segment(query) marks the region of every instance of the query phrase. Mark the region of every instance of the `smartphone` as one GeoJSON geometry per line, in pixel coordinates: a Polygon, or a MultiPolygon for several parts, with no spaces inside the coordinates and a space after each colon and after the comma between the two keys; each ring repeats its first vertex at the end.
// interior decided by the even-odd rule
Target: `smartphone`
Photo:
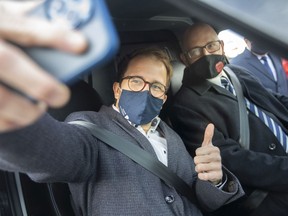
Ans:
{"type": "Polygon", "coordinates": [[[70,25],[67,27],[77,29],[84,34],[88,41],[89,45],[88,50],[82,54],[71,54],[51,48],[29,47],[22,48],[24,51],[44,69],[62,82],[67,84],[71,84],[78,78],[86,73],[90,72],[92,68],[98,67],[102,65],[113,58],[117,51],[119,46],[119,39],[108,10],[104,0],[47,0],[30,13],[30,15],[43,18],[51,21],[60,23],[62,25],[70,25]]]}

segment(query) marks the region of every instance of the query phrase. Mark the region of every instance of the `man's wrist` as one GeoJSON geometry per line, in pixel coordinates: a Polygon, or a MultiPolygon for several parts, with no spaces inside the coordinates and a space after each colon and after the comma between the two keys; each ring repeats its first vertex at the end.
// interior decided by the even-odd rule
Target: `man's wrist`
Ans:
{"type": "Polygon", "coordinates": [[[213,185],[216,187],[220,189],[222,189],[226,183],[227,181],[227,176],[224,172],[224,174],[222,178],[219,183],[213,185]]]}

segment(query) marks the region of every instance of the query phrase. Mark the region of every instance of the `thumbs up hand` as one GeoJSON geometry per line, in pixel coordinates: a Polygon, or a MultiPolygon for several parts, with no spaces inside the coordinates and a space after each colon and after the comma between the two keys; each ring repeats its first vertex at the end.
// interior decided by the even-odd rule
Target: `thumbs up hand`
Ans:
{"type": "Polygon", "coordinates": [[[198,174],[198,179],[209,181],[216,185],[220,182],[221,182],[223,174],[222,170],[222,166],[220,152],[219,148],[215,146],[213,146],[212,141],[213,136],[214,132],[214,125],[209,123],[205,130],[204,137],[201,147],[199,147],[196,151],[196,156],[194,157],[195,169],[198,174]]]}

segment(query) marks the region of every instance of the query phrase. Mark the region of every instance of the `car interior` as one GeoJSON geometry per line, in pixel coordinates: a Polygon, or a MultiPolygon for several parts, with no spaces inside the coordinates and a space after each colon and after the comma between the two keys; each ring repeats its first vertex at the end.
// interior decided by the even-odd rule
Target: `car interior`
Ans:
{"type": "MultiPolygon", "coordinates": [[[[179,41],[184,30],[187,26],[199,21],[207,22],[212,25],[218,30],[229,28],[239,32],[240,31],[244,32],[253,38],[261,36],[262,43],[267,44],[274,50],[281,54],[287,54],[288,47],[287,32],[283,33],[284,29],[276,29],[281,36],[273,35],[267,31],[266,25],[261,25],[261,28],[256,28],[257,24],[257,20],[253,23],[247,24],[247,20],[235,16],[239,11],[240,1],[232,0],[197,1],[189,0],[180,0],[176,1],[168,0],[160,0],[156,1],[148,0],[106,0],[113,21],[117,30],[120,41],[120,47],[116,56],[108,63],[99,68],[93,69],[90,74],[84,76],[70,87],[72,94],[71,100],[67,105],[60,109],[49,109],[48,112],[54,117],[60,121],[64,121],[65,117],[71,113],[77,111],[91,110],[98,111],[101,105],[111,105],[114,101],[112,87],[117,71],[117,65],[123,56],[137,48],[152,46],[158,46],[165,50],[170,57],[173,67],[173,74],[166,104],[169,104],[169,97],[172,97],[180,87],[182,79],[184,66],[179,59],[179,55],[181,51],[179,41]],[[229,8],[228,14],[222,12],[228,8],[229,8]],[[234,14],[232,9],[235,9],[234,14]]],[[[14,173],[0,171],[0,215],[25,216],[74,216],[73,203],[71,199],[68,186],[64,183],[52,183],[46,184],[33,182],[26,174],[14,173]]],[[[164,107],[161,113],[161,118],[169,123],[166,107],[164,107]]],[[[261,5],[265,5],[264,9],[268,9],[269,1],[262,1],[261,5]]],[[[248,6],[248,1],[244,0],[241,5],[242,9],[248,6]]],[[[97,37],[97,31],[94,36],[97,37]]],[[[247,13],[250,11],[246,8],[247,13]]]]}

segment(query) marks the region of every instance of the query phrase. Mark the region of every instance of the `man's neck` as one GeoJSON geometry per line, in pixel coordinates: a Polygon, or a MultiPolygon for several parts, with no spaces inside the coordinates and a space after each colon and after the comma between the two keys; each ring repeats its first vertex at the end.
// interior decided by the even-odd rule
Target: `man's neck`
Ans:
{"type": "Polygon", "coordinates": [[[143,125],[141,125],[142,129],[145,131],[146,135],[147,133],[151,127],[151,121],[150,123],[143,125]]]}

